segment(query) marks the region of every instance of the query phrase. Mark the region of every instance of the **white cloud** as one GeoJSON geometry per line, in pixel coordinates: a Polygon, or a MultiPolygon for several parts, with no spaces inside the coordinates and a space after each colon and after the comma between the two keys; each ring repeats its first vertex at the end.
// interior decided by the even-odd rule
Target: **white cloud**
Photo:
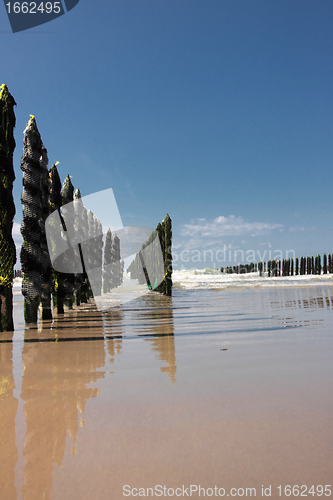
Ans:
{"type": "Polygon", "coordinates": [[[13,235],[20,235],[21,233],[20,234],[20,229],[21,225],[18,223],[14,222],[13,227],[13,235]]]}
{"type": "Polygon", "coordinates": [[[317,229],[314,226],[306,228],[305,226],[293,226],[289,228],[289,232],[298,232],[311,231],[317,229]]]}
{"type": "Polygon", "coordinates": [[[276,223],[258,222],[250,222],[245,220],[241,217],[237,217],[233,215],[226,216],[220,216],[210,221],[204,218],[191,220],[190,224],[184,224],[181,228],[181,236],[192,238],[196,237],[205,238],[218,238],[226,236],[241,236],[247,234],[254,236],[265,234],[275,230],[283,231],[284,225],[276,223]]]}
{"type": "Polygon", "coordinates": [[[17,253],[19,253],[23,240],[20,230],[21,225],[18,223],[15,222],[14,221],[12,234],[14,242],[16,246],[17,253]]]}
{"type": "Polygon", "coordinates": [[[271,243],[269,242],[260,242],[262,243],[258,243],[258,247],[271,247],[271,243]]]}

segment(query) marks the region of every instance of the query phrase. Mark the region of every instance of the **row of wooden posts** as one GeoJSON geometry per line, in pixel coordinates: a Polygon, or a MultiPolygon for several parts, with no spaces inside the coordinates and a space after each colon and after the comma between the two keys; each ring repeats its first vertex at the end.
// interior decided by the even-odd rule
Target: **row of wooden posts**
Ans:
{"type": "MultiPolygon", "coordinates": [[[[79,189],[75,190],[68,174],[62,186],[56,163],[48,170],[48,156],[37,127],[35,118],[32,114],[24,133],[24,146],[21,167],[23,174],[23,191],[22,195],[23,215],[21,230],[23,241],[20,255],[22,274],[22,292],[24,296],[24,313],[26,323],[37,323],[39,310],[41,307],[43,319],[51,319],[54,306],[59,314],[64,312],[64,304],[71,308],[74,301],[78,305],[92,297],[92,287],[95,295],[108,292],[122,283],[124,267],[120,254],[120,239],[108,229],[104,246],[102,226],[91,211],[87,211],[83,205],[79,189]],[[57,211],[62,224],[65,207],[73,206],[75,223],[79,229],[83,241],[87,241],[83,272],[61,273],[52,268],[46,237],[45,222],[51,212],[57,211]],[[93,273],[94,284],[89,282],[86,271],[90,269],[99,270],[93,273]]],[[[16,103],[4,84],[0,91],[0,331],[10,331],[14,330],[13,317],[13,294],[12,290],[16,257],[16,249],[12,235],[15,206],[12,193],[15,176],[13,162],[13,156],[15,147],[14,130],[16,120],[14,110],[16,103]]],[[[163,282],[156,290],[171,296],[171,220],[168,215],[162,225],[164,233],[160,237],[167,269],[163,282]]],[[[72,259],[71,249],[63,254],[64,264],[72,259]]],[[[135,275],[135,264],[132,269],[135,275]]]]}
{"type": "Polygon", "coordinates": [[[264,272],[269,277],[303,275],[318,275],[322,274],[333,273],[333,255],[329,254],[328,255],[324,254],[322,260],[319,254],[316,256],[310,256],[298,258],[291,258],[279,260],[270,260],[266,262],[243,264],[234,265],[234,266],[221,267],[221,271],[229,274],[233,273],[237,274],[252,273],[258,273],[262,276],[264,272]]]}
{"type": "MultiPolygon", "coordinates": [[[[21,233],[24,239],[20,257],[23,276],[22,291],[25,298],[24,306],[25,322],[30,323],[37,323],[40,305],[42,312],[42,319],[51,319],[54,306],[59,314],[64,313],[64,305],[71,309],[75,301],[77,306],[86,301],[94,295],[102,295],[102,286],[106,292],[122,283],[123,264],[120,257],[120,242],[117,235],[112,236],[109,228],[106,235],[106,242],[104,247],[102,224],[91,211],[83,206],[79,189],[75,191],[69,174],[62,185],[57,168],[57,164],[53,164],[49,172],[47,168],[48,160],[46,150],[42,142],[34,117],[32,115],[24,132],[24,149],[21,165],[23,173],[23,192],[22,196],[23,214],[21,233]],[[78,231],[85,244],[84,268],[78,272],[59,272],[52,267],[46,236],[45,221],[51,212],[57,212],[63,225],[67,214],[73,221],[73,228],[78,231]],[[93,282],[89,281],[87,273],[88,269],[94,269],[93,282]],[[104,248],[104,274],[103,271],[103,246],[104,248]]],[[[74,248],[69,247],[61,256],[62,268],[67,269],[75,259],[74,248]]],[[[68,238],[66,231],[62,231],[64,240],[68,238]]]]}

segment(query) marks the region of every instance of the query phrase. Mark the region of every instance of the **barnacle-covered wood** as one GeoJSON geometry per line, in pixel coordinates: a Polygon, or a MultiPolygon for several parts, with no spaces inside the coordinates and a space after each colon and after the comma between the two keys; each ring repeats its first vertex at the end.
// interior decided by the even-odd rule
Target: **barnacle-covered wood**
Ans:
{"type": "Polygon", "coordinates": [[[23,218],[21,226],[21,232],[24,241],[21,250],[21,265],[23,274],[22,291],[25,298],[24,310],[26,323],[37,323],[37,316],[39,303],[43,296],[42,276],[43,268],[46,269],[45,254],[42,259],[43,230],[45,234],[45,178],[48,176],[47,171],[47,152],[44,146],[34,118],[32,115],[24,132],[24,146],[23,155],[21,161],[21,169],[23,172],[23,191],[21,199],[23,207],[23,218]]]}
{"type": "Polygon", "coordinates": [[[15,245],[12,237],[13,219],[15,215],[15,207],[12,193],[13,183],[15,179],[13,164],[13,155],[15,147],[15,141],[13,133],[16,121],[14,112],[15,100],[9,92],[7,87],[3,84],[0,91],[0,331],[13,331],[12,296],[13,269],[16,262],[16,254],[15,245]]]}

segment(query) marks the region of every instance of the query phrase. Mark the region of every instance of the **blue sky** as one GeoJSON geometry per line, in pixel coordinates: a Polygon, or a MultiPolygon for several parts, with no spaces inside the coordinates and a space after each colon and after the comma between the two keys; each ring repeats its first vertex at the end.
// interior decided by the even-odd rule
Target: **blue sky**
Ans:
{"type": "Polygon", "coordinates": [[[143,0],[101,1],[80,0],[79,4],[65,15],[47,24],[16,34],[12,34],[4,5],[0,6],[1,72],[1,83],[6,83],[16,102],[15,198],[17,210],[16,223],[21,221],[22,173],[20,169],[24,130],[30,114],[34,115],[49,157],[50,166],[57,161],[62,181],[69,172],[75,185],[85,195],[107,188],[113,188],[124,225],[155,225],[169,212],[173,221],[175,253],[187,250],[184,267],[216,267],[227,264],[215,259],[216,252],[224,247],[245,251],[266,252],[294,250],[296,256],[333,252],[332,226],[333,94],[333,5],[331,0],[251,0],[143,0]],[[201,252],[212,249],[214,262],[191,260],[194,251],[201,252]]]}

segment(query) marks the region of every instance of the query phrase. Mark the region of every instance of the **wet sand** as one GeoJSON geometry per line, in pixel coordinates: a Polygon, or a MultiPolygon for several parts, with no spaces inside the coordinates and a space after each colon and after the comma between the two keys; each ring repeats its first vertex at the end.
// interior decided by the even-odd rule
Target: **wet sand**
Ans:
{"type": "MultiPolygon", "coordinates": [[[[256,488],[256,497],[263,498],[262,489],[271,486],[271,498],[286,498],[283,492],[284,485],[332,485],[333,455],[332,395],[333,369],[333,288],[325,285],[306,288],[263,290],[175,290],[172,299],[154,293],[102,314],[91,304],[75,309],[36,328],[24,328],[22,313],[22,296],[15,295],[15,334],[1,334],[0,352],[1,388],[0,410],[1,426],[1,455],[0,490],[2,499],[122,499],[129,488],[145,488],[140,492],[151,498],[154,486],[172,488],[162,498],[170,498],[173,490],[190,492],[190,485],[204,487],[207,499],[213,487],[225,488],[225,496],[246,496],[246,488],[256,488]]],[[[199,493],[192,488],[192,498],[199,498],[199,493]]]]}

